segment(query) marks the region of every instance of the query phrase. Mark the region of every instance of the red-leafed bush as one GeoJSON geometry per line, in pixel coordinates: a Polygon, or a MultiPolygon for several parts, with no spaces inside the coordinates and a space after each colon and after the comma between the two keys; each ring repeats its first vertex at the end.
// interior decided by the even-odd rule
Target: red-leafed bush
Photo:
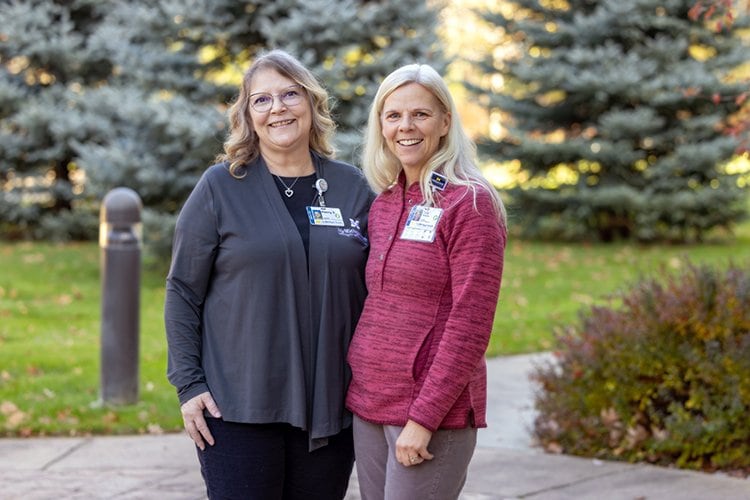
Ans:
{"type": "Polygon", "coordinates": [[[633,462],[640,461],[700,470],[720,470],[747,475],[750,469],[750,267],[733,265],[721,269],[687,264],[680,273],[662,272],[658,278],[643,280],[611,298],[606,307],[594,306],[581,313],[580,325],[567,327],[557,335],[556,360],[538,368],[532,376],[542,386],[534,401],[538,414],[534,426],[535,437],[548,451],[633,462]]]}

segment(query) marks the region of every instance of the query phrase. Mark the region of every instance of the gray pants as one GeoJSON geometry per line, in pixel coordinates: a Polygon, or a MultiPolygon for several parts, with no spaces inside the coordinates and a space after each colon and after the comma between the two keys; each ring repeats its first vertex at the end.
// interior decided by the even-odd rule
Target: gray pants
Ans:
{"type": "Polygon", "coordinates": [[[456,500],[465,483],[468,466],[476,445],[477,430],[473,428],[450,430],[439,430],[433,434],[428,449],[434,455],[433,459],[410,467],[406,467],[397,462],[395,455],[395,443],[403,427],[376,425],[362,420],[355,415],[353,424],[356,468],[360,492],[362,500],[456,500]]]}

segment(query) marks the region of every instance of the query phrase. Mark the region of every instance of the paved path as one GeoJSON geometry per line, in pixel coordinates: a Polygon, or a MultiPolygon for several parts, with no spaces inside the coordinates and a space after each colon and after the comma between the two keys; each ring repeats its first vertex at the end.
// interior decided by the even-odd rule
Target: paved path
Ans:
{"type": "MultiPolygon", "coordinates": [[[[544,359],[545,355],[499,357],[489,362],[489,428],[480,430],[478,443],[461,500],[516,499],[552,500],[659,500],[750,500],[750,480],[733,478],[720,474],[710,474],[545,454],[533,446],[528,431],[533,420],[533,387],[526,377],[533,364],[544,359]]],[[[0,500],[105,499],[205,499],[204,488],[192,443],[184,434],[75,438],[0,439],[0,500]]],[[[346,500],[359,500],[354,474],[346,500]]]]}

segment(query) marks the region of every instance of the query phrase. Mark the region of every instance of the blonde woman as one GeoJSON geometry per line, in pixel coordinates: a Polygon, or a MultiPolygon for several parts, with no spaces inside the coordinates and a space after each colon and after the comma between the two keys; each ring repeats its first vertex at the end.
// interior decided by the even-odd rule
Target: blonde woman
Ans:
{"type": "Polygon", "coordinates": [[[487,182],[476,165],[474,147],[462,128],[452,97],[442,78],[430,66],[414,64],[397,69],[382,82],[370,110],[363,160],[364,174],[378,195],[371,208],[369,222],[371,249],[366,271],[368,296],[347,357],[353,374],[346,405],[354,414],[354,439],[358,480],[362,499],[456,499],[465,483],[467,470],[476,442],[477,428],[486,426],[486,368],[484,358],[491,331],[501,282],[506,234],[505,210],[496,190],[487,182]]]}

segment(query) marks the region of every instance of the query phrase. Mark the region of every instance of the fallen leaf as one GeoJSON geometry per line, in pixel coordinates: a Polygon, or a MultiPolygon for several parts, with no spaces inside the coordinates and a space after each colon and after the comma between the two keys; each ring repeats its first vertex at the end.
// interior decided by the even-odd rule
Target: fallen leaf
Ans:
{"type": "Polygon", "coordinates": [[[44,262],[45,258],[44,254],[40,253],[34,253],[30,254],[24,255],[22,259],[24,263],[33,264],[37,264],[43,262],[44,262]]]}
{"type": "Polygon", "coordinates": [[[3,401],[0,405],[0,412],[4,415],[8,415],[14,412],[18,411],[18,407],[13,403],[9,401],[3,401]]]}
{"type": "Polygon", "coordinates": [[[118,421],[119,419],[118,415],[114,412],[111,411],[103,415],[102,419],[104,423],[112,424],[118,421]]]}
{"type": "Polygon", "coordinates": [[[27,375],[34,377],[38,376],[43,375],[44,372],[38,366],[34,365],[29,365],[26,367],[26,371],[27,375]]]}
{"type": "Polygon", "coordinates": [[[66,306],[71,304],[73,302],[73,298],[71,295],[67,294],[63,294],[58,296],[55,298],[55,303],[58,305],[66,306]]]}
{"type": "Polygon", "coordinates": [[[163,429],[157,424],[149,424],[147,427],[148,433],[151,434],[159,435],[163,434],[163,429]]]}

